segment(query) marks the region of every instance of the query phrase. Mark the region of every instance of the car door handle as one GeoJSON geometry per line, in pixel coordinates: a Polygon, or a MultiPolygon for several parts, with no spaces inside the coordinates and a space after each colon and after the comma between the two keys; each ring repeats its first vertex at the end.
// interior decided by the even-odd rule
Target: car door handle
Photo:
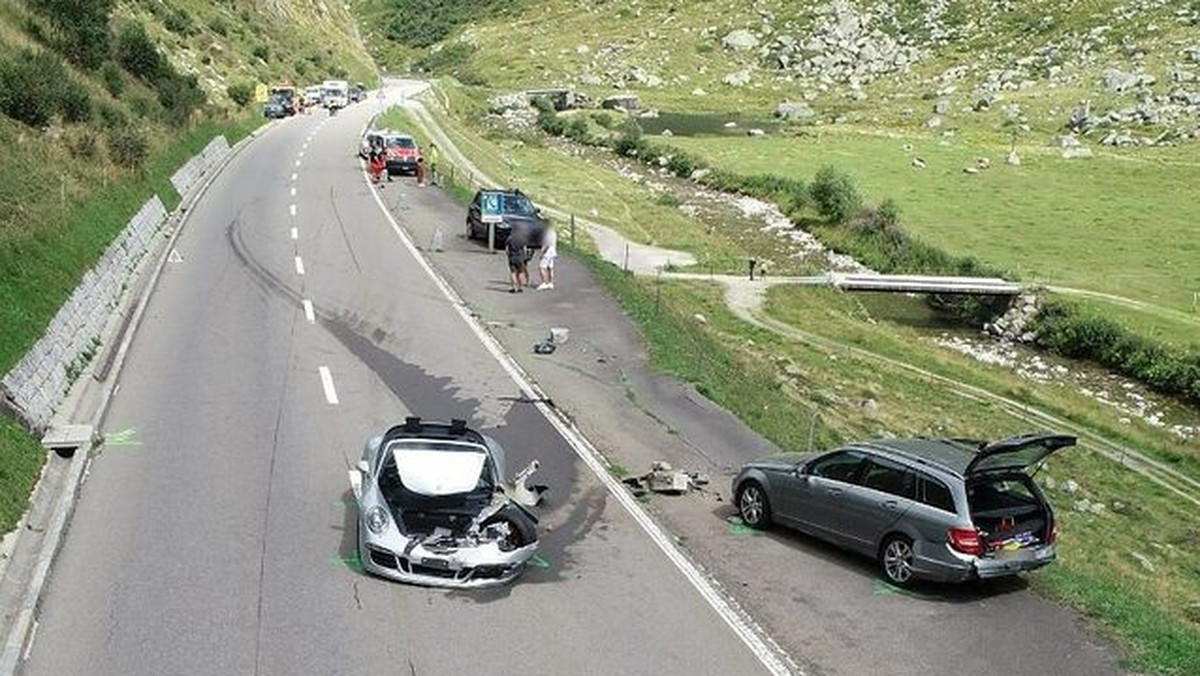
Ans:
{"type": "Polygon", "coordinates": [[[827,490],[828,494],[833,495],[840,495],[843,491],[842,489],[838,488],[828,488],[827,490]]]}
{"type": "Polygon", "coordinates": [[[897,502],[893,500],[880,501],[880,505],[886,509],[893,510],[897,508],[897,502]]]}

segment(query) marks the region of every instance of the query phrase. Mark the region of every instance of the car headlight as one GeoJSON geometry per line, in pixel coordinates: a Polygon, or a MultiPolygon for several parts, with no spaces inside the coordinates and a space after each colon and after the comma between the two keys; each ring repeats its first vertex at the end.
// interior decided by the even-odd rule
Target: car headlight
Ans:
{"type": "Polygon", "coordinates": [[[385,510],[379,506],[375,506],[368,510],[366,514],[366,524],[371,533],[378,534],[382,533],[387,524],[387,515],[385,510]]]}

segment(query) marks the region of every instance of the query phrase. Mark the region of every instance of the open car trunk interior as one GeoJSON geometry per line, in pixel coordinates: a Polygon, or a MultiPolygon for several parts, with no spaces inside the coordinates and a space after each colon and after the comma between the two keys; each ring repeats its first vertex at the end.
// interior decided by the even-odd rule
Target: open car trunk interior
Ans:
{"type": "Polygon", "coordinates": [[[1033,489],[1032,480],[1023,474],[982,475],[970,480],[967,485],[968,502],[973,523],[982,533],[981,538],[988,552],[1009,551],[1042,545],[1048,542],[1053,524],[1049,510],[1033,489]]]}

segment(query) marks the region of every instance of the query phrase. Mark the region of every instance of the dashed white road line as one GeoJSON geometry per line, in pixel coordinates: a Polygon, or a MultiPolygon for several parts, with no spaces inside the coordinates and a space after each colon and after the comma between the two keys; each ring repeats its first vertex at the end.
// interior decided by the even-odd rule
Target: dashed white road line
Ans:
{"type": "Polygon", "coordinates": [[[295,182],[298,178],[298,174],[297,173],[293,173],[291,176],[291,180],[295,182]]]}
{"type": "Polygon", "coordinates": [[[339,401],[330,371],[326,366],[319,366],[319,373],[326,400],[331,405],[338,405],[339,401]]]}
{"type": "Polygon", "coordinates": [[[297,215],[297,208],[295,204],[290,204],[289,207],[289,211],[291,216],[293,216],[293,217],[297,215]]]}
{"type": "Polygon", "coordinates": [[[304,299],[302,302],[304,313],[307,321],[311,324],[315,323],[315,311],[312,302],[308,299],[304,299]]]}
{"type": "Polygon", "coordinates": [[[294,186],[290,188],[290,195],[294,197],[297,193],[297,190],[294,186]]]}
{"type": "Polygon", "coordinates": [[[301,162],[298,158],[295,162],[295,166],[298,167],[301,165],[301,162]]]}
{"type": "Polygon", "coordinates": [[[298,153],[298,157],[301,158],[305,155],[304,151],[303,150],[298,153]]]}
{"type": "Polygon", "coordinates": [[[295,256],[295,267],[297,274],[302,276],[305,274],[305,270],[303,262],[301,256],[295,256]]]}
{"type": "Polygon", "coordinates": [[[290,236],[293,241],[298,240],[298,228],[293,226],[290,230],[290,236]]]}

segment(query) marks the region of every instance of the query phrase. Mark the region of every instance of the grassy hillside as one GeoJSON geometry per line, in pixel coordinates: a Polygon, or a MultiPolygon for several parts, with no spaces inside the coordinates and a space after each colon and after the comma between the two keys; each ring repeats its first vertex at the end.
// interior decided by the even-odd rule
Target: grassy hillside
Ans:
{"type": "MultiPolygon", "coordinates": [[[[142,204],[157,193],[170,208],[179,202],[168,177],[218,133],[236,141],[262,122],[258,105],[249,100],[256,82],[316,82],[334,76],[372,82],[373,66],[344,7],[315,0],[242,1],[207,3],[196,0],[116,2],[112,0],[0,0],[0,143],[6,150],[0,157],[0,374],[8,371],[33,344],[84,273],[142,204]]],[[[6,532],[19,516],[42,460],[42,451],[11,420],[0,420],[0,532],[6,532]]]]}

